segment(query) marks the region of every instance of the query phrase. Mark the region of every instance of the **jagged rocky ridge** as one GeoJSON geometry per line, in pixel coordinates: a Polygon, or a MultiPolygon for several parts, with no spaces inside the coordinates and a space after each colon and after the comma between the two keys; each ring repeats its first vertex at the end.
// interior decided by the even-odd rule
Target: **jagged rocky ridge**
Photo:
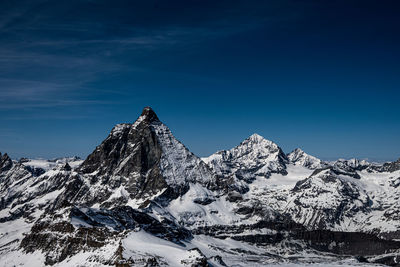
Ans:
{"type": "Polygon", "coordinates": [[[0,266],[26,265],[33,266],[51,265],[62,266],[179,266],[230,266],[236,264],[252,266],[283,263],[304,264],[315,262],[352,265],[361,262],[395,264],[399,261],[400,237],[400,209],[398,203],[400,195],[400,171],[399,162],[376,164],[355,160],[341,160],[331,163],[324,162],[297,149],[286,155],[277,144],[254,134],[233,149],[219,152],[201,160],[179,142],[159,119],[152,109],[147,107],[133,124],[120,124],[114,127],[108,137],[83,161],[73,158],[44,161],[24,159],[12,161],[7,154],[0,155],[0,266]]]}

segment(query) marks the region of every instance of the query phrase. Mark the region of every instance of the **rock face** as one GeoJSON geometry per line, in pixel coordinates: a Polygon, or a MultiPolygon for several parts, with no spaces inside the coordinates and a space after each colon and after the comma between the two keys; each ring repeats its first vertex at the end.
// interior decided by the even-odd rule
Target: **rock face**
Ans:
{"type": "Polygon", "coordinates": [[[1,155],[1,152],[0,155],[0,172],[4,172],[9,170],[12,168],[12,164],[13,165],[11,160],[7,154],[1,155]]]}
{"type": "Polygon", "coordinates": [[[164,192],[173,198],[182,194],[188,189],[189,183],[199,183],[206,187],[212,187],[216,180],[215,176],[205,163],[191,152],[173,136],[169,129],[164,124],[160,122],[157,116],[151,108],[146,107],[139,118],[132,124],[119,124],[114,127],[109,135],[86,159],[76,171],[82,175],[71,186],[71,191],[65,192],[64,198],[58,202],[70,202],[88,205],[100,203],[100,207],[109,207],[126,204],[128,201],[142,203],[164,192]]]}
{"type": "MultiPolygon", "coordinates": [[[[25,191],[28,186],[27,185],[29,182],[31,184],[32,173],[26,167],[19,163],[12,161],[7,154],[0,157],[0,200],[0,211],[4,209],[13,203],[14,208],[18,204],[24,202],[24,199],[29,198],[25,191]]],[[[1,218],[0,217],[0,221],[5,221],[10,220],[13,218],[21,217],[24,213],[23,210],[28,208],[19,207],[12,212],[1,218]]]]}
{"type": "Polygon", "coordinates": [[[135,122],[116,125],[108,136],[84,161],[74,158],[47,160],[22,159],[13,162],[7,154],[0,154],[0,266],[111,266],[260,266],[283,263],[306,265],[310,263],[353,265],[359,261],[392,264],[397,263],[400,246],[400,205],[400,176],[399,161],[382,164],[374,164],[353,159],[326,163],[298,149],[286,155],[278,145],[256,134],[252,135],[235,148],[218,152],[201,160],[176,139],[151,108],[146,107],[135,122]]]}
{"type": "Polygon", "coordinates": [[[377,169],[381,172],[394,172],[400,170],[400,157],[397,161],[386,163],[380,168],[377,169]]]}
{"type": "MultiPolygon", "coordinates": [[[[192,237],[190,232],[176,224],[170,221],[163,221],[161,222],[145,213],[139,211],[126,206],[123,206],[109,210],[99,210],[87,208],[81,208],[73,207],[62,210],[62,213],[67,214],[69,213],[68,217],[63,216],[59,211],[36,222],[32,227],[31,231],[21,240],[21,248],[26,252],[31,253],[39,249],[45,252],[46,258],[45,263],[51,265],[65,260],[65,258],[73,256],[86,249],[97,249],[105,247],[111,243],[116,245],[123,235],[123,231],[134,231],[143,230],[160,238],[179,244],[181,244],[180,240],[189,239],[192,237]]],[[[112,261],[107,264],[113,264],[112,261]]]]}
{"type": "Polygon", "coordinates": [[[175,139],[171,132],[164,124],[160,122],[157,116],[151,108],[146,107],[135,123],[131,124],[120,124],[114,127],[110,134],[82,164],[79,170],[85,174],[89,174],[96,173],[96,176],[105,176],[109,177],[113,176],[126,177],[129,182],[129,192],[135,195],[145,194],[148,193],[153,194],[170,185],[176,186],[180,186],[189,182],[207,184],[213,182],[213,174],[201,160],[189,151],[185,146],[175,139]]]}

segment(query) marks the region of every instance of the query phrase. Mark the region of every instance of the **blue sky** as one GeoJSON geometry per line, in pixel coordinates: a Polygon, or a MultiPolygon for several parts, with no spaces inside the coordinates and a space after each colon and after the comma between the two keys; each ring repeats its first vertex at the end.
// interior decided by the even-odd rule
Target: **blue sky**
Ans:
{"type": "Polygon", "coordinates": [[[248,1],[46,1],[0,1],[0,151],[9,153],[14,159],[25,156],[49,158],[68,155],[86,156],[103,140],[116,123],[135,121],[144,106],[152,106],[160,118],[187,147],[197,155],[206,156],[218,150],[232,148],[254,132],[278,143],[286,153],[297,147],[323,159],[347,158],[354,157],[376,160],[393,160],[400,157],[400,49],[399,18],[400,4],[396,1],[314,1],[310,0],[248,1]]]}

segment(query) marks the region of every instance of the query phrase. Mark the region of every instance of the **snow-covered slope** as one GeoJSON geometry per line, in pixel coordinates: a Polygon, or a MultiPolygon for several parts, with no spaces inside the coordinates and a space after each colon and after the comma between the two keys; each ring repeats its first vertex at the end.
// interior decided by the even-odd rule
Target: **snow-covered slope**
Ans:
{"type": "Polygon", "coordinates": [[[332,163],[326,163],[297,149],[286,155],[278,145],[256,134],[251,136],[231,150],[217,152],[209,157],[201,159],[196,156],[174,137],[168,127],[162,123],[152,109],[147,107],[135,122],[116,125],[108,136],[83,162],[75,158],[51,160],[11,160],[7,154],[0,154],[0,266],[111,266],[260,266],[281,264],[285,266],[300,265],[369,265],[373,262],[391,264],[399,260],[400,246],[400,173],[398,161],[379,165],[355,160],[339,160],[332,163]],[[348,255],[364,256],[356,259],[348,255]]]}
{"type": "Polygon", "coordinates": [[[335,168],[329,167],[330,168],[316,170],[309,178],[300,181],[296,183],[295,187],[291,190],[285,212],[292,215],[294,220],[311,229],[321,229],[340,230],[345,231],[356,225],[361,225],[363,221],[356,221],[360,216],[370,212],[371,200],[366,192],[357,183],[358,180],[348,175],[347,173],[336,170],[335,168]]]}
{"type": "Polygon", "coordinates": [[[33,159],[23,158],[18,161],[23,164],[25,166],[33,168],[40,168],[44,170],[42,171],[48,171],[64,165],[67,163],[72,167],[70,168],[75,168],[79,166],[83,161],[78,157],[68,157],[64,158],[58,158],[50,160],[42,159],[33,159]]]}

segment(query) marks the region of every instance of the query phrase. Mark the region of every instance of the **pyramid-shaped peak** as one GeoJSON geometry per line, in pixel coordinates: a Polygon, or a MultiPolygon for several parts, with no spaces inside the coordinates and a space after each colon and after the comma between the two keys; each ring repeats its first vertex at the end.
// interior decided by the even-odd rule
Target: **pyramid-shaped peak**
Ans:
{"type": "Polygon", "coordinates": [[[264,137],[256,133],[252,134],[252,135],[248,137],[248,140],[255,142],[260,142],[267,139],[264,138],[264,137]]]}
{"type": "Polygon", "coordinates": [[[110,134],[87,158],[80,166],[77,170],[85,174],[94,173],[98,176],[109,176],[122,177],[137,180],[137,188],[134,189],[140,191],[145,187],[149,190],[148,193],[153,193],[160,190],[168,185],[184,184],[187,181],[197,181],[201,182],[204,180],[211,181],[214,175],[200,159],[189,151],[186,147],[175,138],[167,126],[160,122],[157,116],[151,107],[145,107],[142,113],[136,121],[132,124],[121,123],[115,126],[110,134]]]}
{"type": "Polygon", "coordinates": [[[146,121],[148,122],[159,121],[159,120],[156,114],[152,108],[148,106],[144,108],[140,117],[141,119],[146,121]]]}
{"type": "Polygon", "coordinates": [[[254,133],[244,141],[245,143],[249,142],[258,144],[260,143],[264,143],[270,145],[276,145],[275,143],[271,141],[266,139],[262,136],[256,133],[254,133]]]}
{"type": "Polygon", "coordinates": [[[264,137],[256,133],[252,134],[249,138],[250,139],[257,140],[261,140],[266,139],[264,137]]]}

